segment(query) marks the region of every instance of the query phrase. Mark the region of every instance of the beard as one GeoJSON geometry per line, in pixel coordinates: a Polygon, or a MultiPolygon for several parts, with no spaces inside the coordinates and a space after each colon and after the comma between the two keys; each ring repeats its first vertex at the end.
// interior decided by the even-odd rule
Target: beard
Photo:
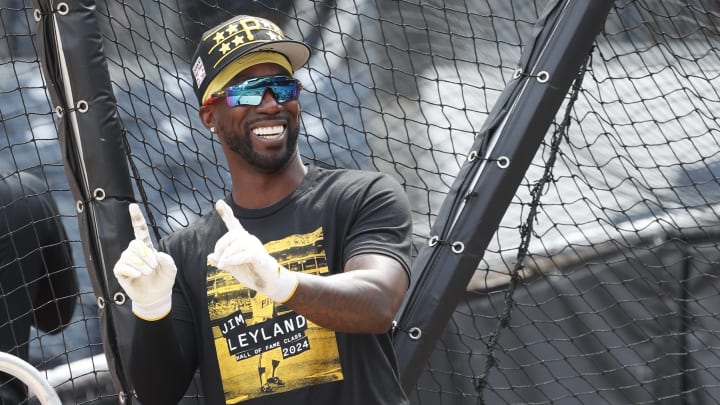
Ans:
{"type": "Polygon", "coordinates": [[[229,149],[238,154],[251,165],[265,172],[274,172],[283,168],[295,155],[297,148],[297,143],[299,135],[299,126],[288,126],[287,131],[286,147],[282,153],[260,153],[254,149],[251,140],[251,132],[248,128],[244,128],[244,135],[238,135],[231,133],[224,132],[220,136],[229,149]]]}

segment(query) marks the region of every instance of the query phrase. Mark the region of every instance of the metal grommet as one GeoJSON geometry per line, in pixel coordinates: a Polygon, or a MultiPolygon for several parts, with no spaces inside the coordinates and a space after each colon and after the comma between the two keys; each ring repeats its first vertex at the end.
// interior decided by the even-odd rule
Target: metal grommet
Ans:
{"type": "Polygon", "coordinates": [[[78,200],[77,202],[76,200],[76,210],[78,213],[82,213],[84,210],[84,205],[83,201],[78,200]]]}
{"type": "Polygon", "coordinates": [[[510,160],[508,157],[504,156],[500,156],[497,160],[497,166],[501,168],[506,168],[509,166],[510,160]]]}
{"type": "Polygon", "coordinates": [[[478,154],[477,151],[472,151],[468,154],[467,159],[470,163],[478,158],[478,154]]]}
{"type": "Polygon", "coordinates": [[[58,14],[63,15],[67,15],[69,12],[69,7],[67,3],[63,2],[62,3],[58,3],[56,10],[57,10],[58,14]]]}
{"type": "Polygon", "coordinates": [[[77,111],[83,113],[87,112],[89,108],[89,104],[85,100],[81,100],[77,102],[76,107],[77,111]]]}
{"type": "Polygon", "coordinates": [[[104,189],[100,188],[96,188],[93,192],[93,196],[96,200],[100,201],[105,199],[106,195],[104,189]]]}
{"type": "Polygon", "coordinates": [[[409,337],[413,340],[418,340],[421,338],[422,334],[422,332],[420,328],[416,327],[413,327],[409,329],[408,333],[409,337]]]}
{"type": "Polygon", "coordinates": [[[104,297],[97,297],[96,303],[97,301],[97,306],[101,309],[103,309],[105,306],[105,301],[104,297]]]}
{"type": "Polygon", "coordinates": [[[124,391],[120,391],[118,394],[118,399],[120,404],[125,404],[127,401],[127,395],[124,391]]]}
{"type": "Polygon", "coordinates": [[[462,253],[464,250],[464,243],[460,241],[456,241],[451,245],[451,249],[455,254],[462,253]]]}
{"type": "Polygon", "coordinates": [[[35,21],[37,22],[41,21],[42,15],[40,10],[38,9],[34,9],[33,12],[33,16],[35,21]]]}
{"type": "Polygon", "coordinates": [[[514,70],[513,75],[513,79],[517,79],[522,76],[523,72],[523,70],[522,68],[518,68],[514,70]]]}
{"type": "Polygon", "coordinates": [[[61,106],[56,106],[55,108],[55,112],[58,117],[58,118],[62,118],[63,114],[64,114],[63,110],[61,106]]]}
{"type": "Polygon", "coordinates": [[[428,246],[432,247],[437,245],[439,241],[439,237],[437,236],[432,236],[428,241],[428,246]]]}
{"type": "Polygon", "coordinates": [[[537,81],[541,83],[544,83],[548,81],[549,79],[549,73],[546,71],[542,71],[538,73],[537,77],[537,81]]]}
{"type": "Polygon", "coordinates": [[[113,299],[116,305],[123,305],[126,301],[126,295],[122,292],[117,292],[113,295],[113,299]]]}

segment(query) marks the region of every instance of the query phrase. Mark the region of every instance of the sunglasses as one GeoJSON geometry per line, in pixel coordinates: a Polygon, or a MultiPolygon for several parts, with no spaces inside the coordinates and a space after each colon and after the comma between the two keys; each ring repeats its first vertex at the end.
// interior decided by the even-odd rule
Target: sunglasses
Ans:
{"type": "Polygon", "coordinates": [[[233,107],[242,105],[253,106],[259,106],[267,89],[271,91],[278,103],[283,103],[293,100],[297,100],[302,86],[299,80],[287,76],[280,75],[256,78],[253,78],[211,94],[211,97],[204,102],[205,106],[220,98],[225,98],[228,106],[233,107]]]}

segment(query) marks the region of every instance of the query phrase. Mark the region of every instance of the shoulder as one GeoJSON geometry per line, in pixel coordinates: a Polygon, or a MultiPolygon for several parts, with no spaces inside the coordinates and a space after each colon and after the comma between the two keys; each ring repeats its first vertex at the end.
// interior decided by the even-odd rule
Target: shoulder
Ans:
{"type": "Polygon", "coordinates": [[[319,186],[338,189],[343,189],[355,192],[360,190],[371,191],[382,191],[403,192],[404,190],[400,183],[396,179],[385,173],[373,171],[352,169],[333,169],[315,168],[315,181],[319,186]]]}
{"type": "Polygon", "coordinates": [[[410,209],[410,202],[405,190],[399,182],[386,173],[351,169],[319,169],[316,178],[316,192],[326,204],[332,204],[334,200],[336,206],[356,212],[373,211],[377,214],[381,211],[391,215],[397,215],[408,216],[410,209]]]}
{"type": "Polygon", "coordinates": [[[321,169],[318,176],[317,193],[323,200],[325,206],[337,210],[356,219],[369,217],[376,218],[383,218],[392,222],[405,222],[409,220],[411,208],[408,196],[400,183],[387,173],[349,169],[337,169],[333,170],[321,169]]]}

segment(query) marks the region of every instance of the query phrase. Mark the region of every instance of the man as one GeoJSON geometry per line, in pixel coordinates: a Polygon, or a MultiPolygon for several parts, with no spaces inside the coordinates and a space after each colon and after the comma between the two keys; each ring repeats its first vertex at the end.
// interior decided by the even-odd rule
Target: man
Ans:
{"type": "Polygon", "coordinates": [[[401,405],[409,403],[400,386],[389,330],[409,284],[411,222],[409,201],[399,184],[384,174],[349,170],[327,170],[303,164],[297,148],[300,114],[298,98],[301,86],[292,74],[309,59],[309,46],[286,38],[277,25],[259,17],[239,16],[206,31],[191,62],[202,122],[219,140],[227,161],[232,182],[232,192],[196,223],[161,240],[159,251],[152,246],[143,216],[136,204],[129,205],[135,236],[113,270],[132,301],[133,312],[137,317],[130,370],[136,394],[143,404],[175,404],[182,398],[195,372],[199,369],[203,394],[208,404],[290,404],[401,405]]]}
{"type": "MultiPolygon", "coordinates": [[[[42,179],[27,172],[0,174],[0,349],[27,361],[31,325],[46,333],[58,333],[70,322],[75,308],[78,291],[78,283],[66,234],[61,222],[55,203],[42,179]]],[[[27,398],[27,391],[24,383],[5,374],[0,374],[0,404],[18,404],[27,398]]]]}

